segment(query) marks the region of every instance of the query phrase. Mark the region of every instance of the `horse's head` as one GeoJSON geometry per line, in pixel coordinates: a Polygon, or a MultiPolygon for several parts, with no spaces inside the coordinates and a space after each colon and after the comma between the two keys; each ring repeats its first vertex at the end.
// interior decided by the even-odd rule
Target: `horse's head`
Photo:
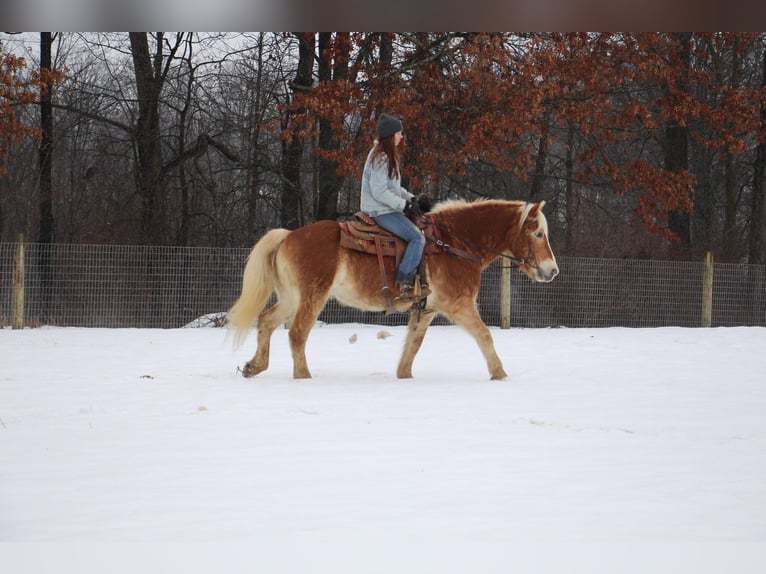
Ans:
{"type": "Polygon", "coordinates": [[[559,272],[555,257],[550,246],[548,236],[548,226],[547,221],[542,211],[545,201],[529,204],[524,207],[521,218],[521,230],[514,238],[511,246],[513,255],[520,269],[533,281],[550,282],[559,272]]]}

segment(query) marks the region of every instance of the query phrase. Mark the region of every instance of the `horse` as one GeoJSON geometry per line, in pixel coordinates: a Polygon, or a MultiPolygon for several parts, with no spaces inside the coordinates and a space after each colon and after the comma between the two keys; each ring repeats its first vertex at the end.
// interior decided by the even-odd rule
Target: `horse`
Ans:
{"type": "MultiPolygon", "coordinates": [[[[387,285],[394,284],[396,258],[386,256],[382,262],[373,255],[340,246],[341,222],[323,220],[292,230],[278,228],[268,231],[253,247],[245,266],[240,297],[228,312],[228,328],[233,330],[235,347],[240,346],[257,319],[257,346],[255,354],[242,370],[243,377],[251,377],[268,369],[271,337],[278,325],[289,324],[289,343],[292,355],[294,379],[312,378],[304,353],[309,333],[329,298],[333,297],[342,304],[366,311],[385,311],[387,285]],[[278,299],[269,309],[263,310],[274,291],[278,299]],[[387,277],[386,288],[381,288],[382,267],[387,277]]],[[[395,301],[395,312],[410,310],[406,339],[396,373],[398,379],[412,378],[412,365],[429,326],[436,316],[441,315],[473,336],[485,358],[491,379],[500,380],[507,377],[489,329],[481,319],[476,304],[482,271],[500,256],[509,259],[534,282],[550,282],[560,272],[549,242],[547,221],[542,211],[545,202],[533,203],[510,200],[489,199],[476,201],[450,200],[439,203],[426,216],[438,231],[441,250],[424,254],[422,264],[431,292],[415,311],[412,302],[395,301]]]]}

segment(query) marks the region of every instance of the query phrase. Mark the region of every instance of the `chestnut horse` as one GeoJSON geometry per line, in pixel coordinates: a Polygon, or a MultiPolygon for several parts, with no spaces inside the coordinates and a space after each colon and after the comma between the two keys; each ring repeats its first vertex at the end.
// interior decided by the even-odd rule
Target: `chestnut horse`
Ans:
{"type": "MultiPolygon", "coordinates": [[[[384,311],[385,305],[378,257],[342,247],[339,243],[341,229],[337,221],[320,221],[295,230],[272,229],[259,240],[249,256],[244,272],[241,296],[228,313],[228,326],[234,329],[236,346],[240,345],[257,318],[257,351],[243,369],[243,376],[250,377],[268,369],[271,335],[280,324],[289,323],[289,340],[293,361],[293,378],[311,378],[305,355],[306,342],[311,329],[329,298],[334,297],[343,304],[367,311],[384,311]],[[263,310],[274,290],[278,299],[268,310],[263,310]]],[[[548,238],[548,225],[542,210],[544,204],[502,200],[482,200],[473,203],[449,201],[438,204],[428,216],[433,220],[447,249],[476,257],[460,257],[446,251],[423,255],[427,281],[432,291],[426,300],[423,312],[411,312],[404,349],[397,368],[397,378],[411,378],[413,361],[423,341],[427,328],[438,313],[472,334],[483,354],[492,379],[504,379],[507,375],[496,352],[491,333],[480,317],[476,305],[482,271],[499,256],[509,258],[533,281],[550,282],[559,272],[548,238]]],[[[393,286],[396,268],[393,256],[385,260],[388,284],[393,286]]],[[[396,311],[405,311],[413,304],[396,301],[396,311]]]]}

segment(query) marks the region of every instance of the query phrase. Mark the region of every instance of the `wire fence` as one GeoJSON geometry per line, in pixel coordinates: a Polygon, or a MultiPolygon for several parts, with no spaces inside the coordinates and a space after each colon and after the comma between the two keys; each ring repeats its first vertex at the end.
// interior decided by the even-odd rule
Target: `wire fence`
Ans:
{"type": "MultiPolygon", "coordinates": [[[[224,314],[239,296],[242,273],[250,248],[191,248],[136,246],[45,244],[24,244],[24,304],[26,325],[33,327],[44,325],[91,327],[173,328],[191,325],[220,325],[224,314]]],[[[653,327],[670,326],[697,327],[702,325],[705,263],[557,257],[561,274],[550,284],[533,283],[520,273],[511,273],[511,327],[653,327]]],[[[712,326],[766,326],[766,266],[719,264],[713,265],[712,326]]],[[[0,327],[12,325],[15,262],[19,244],[0,242],[0,327]]],[[[358,323],[388,325],[406,325],[408,315],[364,312],[330,301],[318,319],[328,323],[358,323]]],[[[498,262],[484,271],[477,305],[484,321],[493,327],[501,324],[501,268],[498,262]]],[[[441,318],[433,324],[447,324],[441,318]]]]}

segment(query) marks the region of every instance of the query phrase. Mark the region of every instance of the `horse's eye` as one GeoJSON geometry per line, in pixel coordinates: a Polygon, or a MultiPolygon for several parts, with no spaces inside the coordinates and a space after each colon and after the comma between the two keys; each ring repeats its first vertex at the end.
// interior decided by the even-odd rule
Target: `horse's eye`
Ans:
{"type": "Polygon", "coordinates": [[[538,232],[536,233],[535,234],[536,238],[541,239],[542,239],[544,235],[542,232],[538,232]]]}

